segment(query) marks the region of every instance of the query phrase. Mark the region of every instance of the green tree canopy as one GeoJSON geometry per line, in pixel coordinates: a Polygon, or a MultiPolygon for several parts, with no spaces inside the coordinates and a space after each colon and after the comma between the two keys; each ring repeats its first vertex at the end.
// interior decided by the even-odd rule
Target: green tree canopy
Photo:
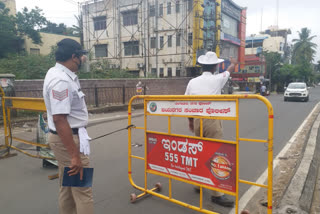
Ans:
{"type": "Polygon", "coordinates": [[[40,29],[47,24],[47,20],[46,19],[43,15],[42,11],[40,8],[36,7],[30,11],[29,11],[27,7],[23,8],[22,12],[18,12],[16,16],[17,18],[17,28],[20,36],[27,36],[32,39],[32,41],[36,44],[40,44],[42,43],[40,34],[38,30],[40,29]]]}
{"type": "Polygon", "coordinates": [[[316,65],[315,70],[318,72],[320,72],[320,60],[318,60],[316,65]]]}
{"type": "Polygon", "coordinates": [[[292,55],[292,63],[295,64],[301,64],[305,62],[311,63],[313,60],[316,50],[314,49],[318,46],[316,44],[312,42],[312,39],[316,37],[317,36],[311,36],[311,32],[312,31],[307,28],[302,28],[300,33],[299,31],[299,39],[294,39],[293,41],[294,43],[292,55]]]}
{"type": "Polygon", "coordinates": [[[6,55],[10,53],[17,52],[20,48],[22,42],[20,38],[17,36],[17,32],[15,26],[16,20],[14,16],[10,16],[9,13],[9,9],[5,7],[4,3],[0,1],[0,53],[0,58],[2,58],[6,56],[6,55]]]}

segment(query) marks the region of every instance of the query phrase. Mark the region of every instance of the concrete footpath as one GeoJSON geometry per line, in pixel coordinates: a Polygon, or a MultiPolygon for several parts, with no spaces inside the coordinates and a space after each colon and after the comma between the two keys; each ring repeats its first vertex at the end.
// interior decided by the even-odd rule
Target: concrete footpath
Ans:
{"type": "MultiPolygon", "coordinates": [[[[297,165],[296,170],[279,204],[276,208],[274,213],[297,213],[301,214],[314,213],[320,213],[320,208],[319,197],[320,193],[319,186],[316,186],[319,179],[318,173],[319,175],[320,147],[320,143],[316,143],[320,141],[320,133],[319,129],[320,121],[320,114],[317,112],[317,116],[314,122],[310,131],[304,147],[303,155],[301,161],[299,165],[297,165]]],[[[319,108],[319,104],[318,104],[316,108],[319,108]]]]}

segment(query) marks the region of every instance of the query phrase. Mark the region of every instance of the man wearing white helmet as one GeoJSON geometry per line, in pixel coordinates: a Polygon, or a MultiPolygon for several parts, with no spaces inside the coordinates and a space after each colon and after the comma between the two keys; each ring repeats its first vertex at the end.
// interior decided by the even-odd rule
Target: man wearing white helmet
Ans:
{"type": "MultiPolygon", "coordinates": [[[[215,52],[208,52],[204,55],[202,55],[198,58],[198,62],[202,67],[202,74],[198,77],[191,79],[188,84],[185,95],[220,95],[222,89],[228,80],[230,76],[230,72],[232,72],[237,64],[236,60],[231,58],[230,61],[231,63],[227,70],[221,73],[217,72],[217,65],[225,61],[218,58],[215,52]]],[[[203,121],[203,137],[210,138],[221,139],[223,135],[222,132],[222,127],[221,120],[205,119],[203,121]]],[[[222,206],[230,207],[234,207],[234,202],[225,197],[223,193],[215,191],[212,191],[212,196],[211,198],[212,202],[216,203],[222,206]]],[[[200,136],[200,119],[197,118],[193,120],[193,118],[189,118],[189,129],[194,132],[196,136],[200,136]]],[[[199,186],[195,189],[199,192],[199,186]]]]}

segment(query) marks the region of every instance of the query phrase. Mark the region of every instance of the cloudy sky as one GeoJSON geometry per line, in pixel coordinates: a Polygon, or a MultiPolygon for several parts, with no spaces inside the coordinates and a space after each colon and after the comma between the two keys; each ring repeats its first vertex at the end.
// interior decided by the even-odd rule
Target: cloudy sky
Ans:
{"type": "MultiPolygon", "coordinates": [[[[278,24],[280,28],[290,28],[293,34],[289,36],[289,41],[298,37],[297,31],[299,31],[304,27],[308,27],[311,31],[312,35],[318,36],[312,41],[318,45],[317,51],[316,60],[320,60],[320,24],[318,23],[320,20],[320,0],[279,0],[279,15],[278,24]]],[[[25,6],[30,9],[37,6],[43,10],[47,19],[58,24],[62,22],[69,26],[76,24],[76,20],[73,16],[78,14],[78,3],[85,1],[83,0],[16,0],[17,10],[19,11],[25,6]]],[[[262,28],[264,30],[272,25],[276,25],[277,4],[277,0],[232,0],[239,5],[247,8],[247,35],[258,34],[262,28]],[[261,16],[262,18],[262,26],[261,23],[261,16]]]]}

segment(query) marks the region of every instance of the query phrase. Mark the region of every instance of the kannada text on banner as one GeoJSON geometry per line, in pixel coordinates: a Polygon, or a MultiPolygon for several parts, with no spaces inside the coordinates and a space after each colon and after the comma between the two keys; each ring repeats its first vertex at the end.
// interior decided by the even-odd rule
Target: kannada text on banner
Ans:
{"type": "Polygon", "coordinates": [[[228,117],[236,117],[236,101],[149,101],[147,105],[147,109],[150,114],[154,114],[185,115],[195,115],[205,116],[228,117]]]}

